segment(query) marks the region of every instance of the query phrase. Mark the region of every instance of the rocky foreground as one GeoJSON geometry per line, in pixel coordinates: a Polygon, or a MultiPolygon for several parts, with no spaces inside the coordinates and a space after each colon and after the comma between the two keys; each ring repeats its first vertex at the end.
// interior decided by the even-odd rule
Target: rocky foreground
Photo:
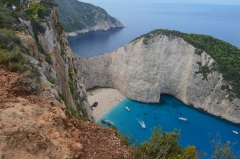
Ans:
{"type": "Polygon", "coordinates": [[[127,155],[129,151],[126,145],[123,144],[117,137],[117,132],[112,129],[102,127],[97,124],[87,121],[83,121],[75,119],[69,114],[64,105],[56,100],[51,99],[51,95],[46,92],[44,86],[42,86],[39,95],[30,95],[28,86],[21,84],[21,80],[23,75],[7,71],[1,65],[0,74],[0,154],[0,158],[4,159],[35,158],[35,159],[50,158],[54,159],[61,158],[69,159],[72,158],[90,159],[99,158],[109,159],[122,158],[127,155]]]}

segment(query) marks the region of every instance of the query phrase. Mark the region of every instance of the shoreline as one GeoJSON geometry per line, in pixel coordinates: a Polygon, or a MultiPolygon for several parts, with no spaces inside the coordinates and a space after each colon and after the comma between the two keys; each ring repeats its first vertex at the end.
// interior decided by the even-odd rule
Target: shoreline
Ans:
{"type": "Polygon", "coordinates": [[[93,112],[92,115],[93,116],[95,121],[96,121],[111,109],[125,98],[126,97],[122,95],[119,90],[111,88],[98,88],[91,90],[87,91],[87,96],[90,106],[92,106],[94,102],[98,102],[98,104],[96,107],[92,107],[93,110],[91,111],[93,112]]]}

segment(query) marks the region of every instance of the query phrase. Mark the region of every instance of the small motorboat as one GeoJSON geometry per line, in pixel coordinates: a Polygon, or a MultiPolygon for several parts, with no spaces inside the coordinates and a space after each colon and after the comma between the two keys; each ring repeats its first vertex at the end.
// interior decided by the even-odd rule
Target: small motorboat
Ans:
{"type": "Polygon", "coordinates": [[[142,124],[141,122],[141,126],[142,128],[146,128],[146,126],[144,122],[142,124]]]}
{"type": "Polygon", "coordinates": [[[179,117],[179,120],[186,121],[187,121],[187,119],[183,117],[179,117]]]}
{"type": "Polygon", "coordinates": [[[129,107],[125,107],[127,111],[130,111],[130,108],[129,107]]]}
{"type": "Polygon", "coordinates": [[[110,125],[114,125],[115,124],[111,121],[106,119],[102,119],[101,121],[102,123],[112,126],[110,125]]]}
{"type": "Polygon", "coordinates": [[[238,134],[238,132],[234,130],[232,131],[234,134],[238,134]]]}
{"type": "Polygon", "coordinates": [[[142,128],[146,128],[146,126],[144,122],[141,118],[137,118],[137,122],[138,121],[142,128]]]}

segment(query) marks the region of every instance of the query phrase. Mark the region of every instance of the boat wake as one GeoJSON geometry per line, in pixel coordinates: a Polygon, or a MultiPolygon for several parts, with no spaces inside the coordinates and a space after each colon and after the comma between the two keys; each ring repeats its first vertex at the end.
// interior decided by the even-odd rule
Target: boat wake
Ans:
{"type": "Polygon", "coordinates": [[[146,126],[144,122],[141,118],[136,118],[139,123],[140,124],[142,128],[146,128],[146,126]]]}

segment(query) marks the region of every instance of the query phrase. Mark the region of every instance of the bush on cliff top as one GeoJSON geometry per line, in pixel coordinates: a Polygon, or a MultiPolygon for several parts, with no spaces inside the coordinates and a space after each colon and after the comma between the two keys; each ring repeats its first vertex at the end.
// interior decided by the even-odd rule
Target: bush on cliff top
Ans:
{"type": "Polygon", "coordinates": [[[138,39],[143,37],[144,38],[143,42],[147,45],[149,43],[149,39],[158,35],[165,35],[171,38],[179,37],[184,39],[184,40],[192,45],[197,48],[198,52],[200,51],[198,50],[203,50],[211,56],[217,63],[217,64],[216,68],[222,73],[225,80],[229,81],[233,88],[231,91],[232,92],[236,95],[236,97],[240,98],[240,49],[224,41],[215,38],[211,36],[206,35],[192,34],[188,34],[177,31],[171,30],[158,29],[150,32],[139,37],[133,40],[134,41],[138,39]]]}

